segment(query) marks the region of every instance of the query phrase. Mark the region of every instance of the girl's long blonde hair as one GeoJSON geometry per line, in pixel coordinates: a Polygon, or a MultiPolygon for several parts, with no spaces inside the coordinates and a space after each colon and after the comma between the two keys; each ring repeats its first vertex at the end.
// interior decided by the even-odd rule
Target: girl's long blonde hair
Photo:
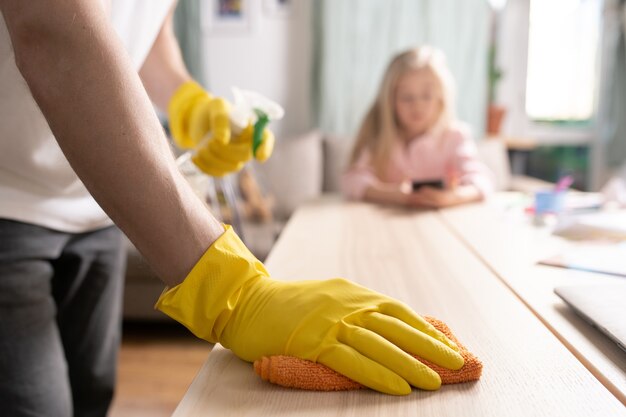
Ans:
{"type": "Polygon", "coordinates": [[[446,64],[444,54],[437,49],[429,46],[423,46],[410,49],[395,56],[388,66],[375,101],[367,113],[359,129],[351,155],[350,166],[356,162],[364,150],[369,150],[372,158],[371,163],[378,175],[382,175],[389,160],[392,147],[395,141],[400,139],[400,128],[395,112],[395,95],[398,82],[403,75],[410,71],[425,69],[430,69],[439,82],[441,94],[441,109],[438,119],[430,131],[439,131],[448,128],[455,118],[454,111],[454,87],[453,78],[446,64]]]}

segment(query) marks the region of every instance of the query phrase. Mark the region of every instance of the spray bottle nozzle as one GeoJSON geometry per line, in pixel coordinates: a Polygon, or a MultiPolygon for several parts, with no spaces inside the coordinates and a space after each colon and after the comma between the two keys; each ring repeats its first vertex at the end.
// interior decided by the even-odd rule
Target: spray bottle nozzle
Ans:
{"type": "Polygon", "coordinates": [[[262,142],[263,136],[263,131],[272,120],[280,120],[284,114],[284,109],[278,104],[270,100],[258,93],[233,87],[232,89],[234,98],[233,108],[231,114],[231,123],[240,129],[245,128],[249,123],[253,123],[254,127],[252,148],[255,156],[258,149],[262,142]]]}

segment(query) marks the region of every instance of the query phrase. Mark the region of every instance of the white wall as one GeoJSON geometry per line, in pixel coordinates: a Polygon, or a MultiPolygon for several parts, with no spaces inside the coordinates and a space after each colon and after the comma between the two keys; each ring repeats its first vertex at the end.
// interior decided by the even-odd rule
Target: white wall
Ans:
{"type": "Polygon", "coordinates": [[[508,136],[519,137],[527,134],[528,128],[525,107],[525,89],[527,70],[526,66],[528,43],[528,16],[530,5],[528,0],[509,0],[502,12],[501,19],[499,23],[498,56],[498,62],[503,72],[503,76],[498,85],[496,101],[506,107],[507,111],[503,124],[503,133],[508,136]]]}
{"type": "Polygon", "coordinates": [[[204,67],[206,72],[205,76],[209,89],[215,94],[232,100],[231,86],[257,91],[279,103],[285,108],[285,119],[272,123],[271,128],[278,139],[305,132],[312,127],[311,97],[312,23],[311,0],[292,0],[289,13],[278,13],[268,8],[272,1],[264,0],[244,0],[244,7],[250,14],[243,19],[243,23],[228,23],[214,18],[211,10],[207,10],[212,2],[203,2],[203,41],[206,49],[204,67]]]}

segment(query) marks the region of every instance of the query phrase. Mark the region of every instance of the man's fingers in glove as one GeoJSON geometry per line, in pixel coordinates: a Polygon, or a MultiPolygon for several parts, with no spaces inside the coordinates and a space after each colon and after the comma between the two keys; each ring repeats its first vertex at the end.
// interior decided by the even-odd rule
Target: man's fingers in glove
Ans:
{"type": "Polygon", "coordinates": [[[198,151],[192,158],[192,160],[202,171],[211,176],[220,177],[232,172],[238,171],[244,166],[244,162],[233,162],[227,161],[211,152],[210,148],[205,148],[198,151]]]}
{"type": "Polygon", "coordinates": [[[216,141],[210,141],[206,147],[207,151],[216,158],[220,159],[226,162],[237,163],[243,162],[244,163],[250,160],[252,156],[252,151],[250,147],[244,144],[234,143],[232,142],[225,145],[216,141]]]}
{"type": "Polygon", "coordinates": [[[225,144],[211,138],[206,146],[198,150],[192,159],[197,166],[204,172],[213,176],[222,176],[229,173],[240,170],[247,161],[251,159],[252,155],[252,151],[249,144],[232,142],[225,144]]]}
{"type": "MultiPolygon", "coordinates": [[[[275,142],[275,138],[272,132],[268,129],[264,129],[262,135],[261,143],[257,149],[254,157],[260,162],[265,162],[271,155],[273,151],[275,142]]],[[[250,124],[238,135],[232,138],[232,143],[245,144],[251,149],[253,145],[254,126],[250,124]]]]}
{"type": "Polygon", "coordinates": [[[219,141],[221,143],[226,144],[231,140],[231,135],[229,113],[230,112],[229,105],[223,98],[216,98],[209,101],[208,109],[210,116],[210,120],[211,132],[213,140],[219,141]]]}
{"type": "Polygon", "coordinates": [[[404,351],[414,354],[443,367],[454,370],[460,369],[464,363],[463,357],[457,352],[444,343],[398,319],[376,312],[371,312],[360,317],[357,324],[381,336],[404,351]]]}
{"type": "Polygon", "coordinates": [[[362,354],[398,375],[412,385],[419,388],[427,390],[435,390],[440,388],[441,380],[437,373],[386,339],[382,336],[371,331],[351,324],[343,324],[340,329],[337,337],[339,341],[353,348],[362,354]]]}
{"type": "Polygon", "coordinates": [[[260,162],[265,162],[271,155],[273,151],[275,142],[275,138],[272,132],[267,129],[263,129],[262,141],[260,145],[257,149],[255,155],[256,160],[260,162]]]}
{"type": "Polygon", "coordinates": [[[411,387],[403,378],[382,365],[370,359],[349,346],[338,344],[330,347],[319,355],[317,361],[361,384],[375,390],[385,393],[395,395],[408,395],[411,391],[411,387]]]}
{"type": "Polygon", "coordinates": [[[240,133],[233,135],[232,139],[230,143],[244,146],[245,145],[248,149],[252,150],[252,144],[254,128],[253,125],[250,124],[244,128],[240,133]]]}
{"type": "Polygon", "coordinates": [[[209,132],[211,125],[211,121],[210,104],[212,100],[208,96],[204,95],[199,97],[193,102],[193,106],[189,114],[189,119],[188,123],[189,129],[188,136],[191,140],[194,148],[199,145],[203,137],[209,132]]]}
{"type": "Polygon", "coordinates": [[[450,347],[457,352],[459,349],[457,345],[423,318],[417,314],[410,308],[404,304],[399,302],[390,302],[381,305],[380,313],[394,317],[406,323],[416,329],[436,339],[450,347]]]}
{"type": "Polygon", "coordinates": [[[187,111],[192,104],[193,100],[201,94],[197,89],[193,88],[182,88],[176,92],[168,106],[168,112],[170,116],[170,119],[174,119],[179,123],[175,124],[177,129],[184,129],[183,119],[179,117],[171,117],[183,114],[187,111]]]}
{"type": "MultiPolygon", "coordinates": [[[[184,149],[193,149],[197,144],[198,137],[192,137],[190,127],[192,126],[190,114],[192,109],[194,110],[197,108],[196,104],[206,100],[206,96],[193,91],[179,96],[185,99],[179,99],[171,103],[169,108],[170,114],[170,127],[173,137],[178,145],[184,149]]],[[[204,135],[205,131],[200,136],[204,135]]],[[[208,122],[208,114],[207,119],[208,122]]]]}

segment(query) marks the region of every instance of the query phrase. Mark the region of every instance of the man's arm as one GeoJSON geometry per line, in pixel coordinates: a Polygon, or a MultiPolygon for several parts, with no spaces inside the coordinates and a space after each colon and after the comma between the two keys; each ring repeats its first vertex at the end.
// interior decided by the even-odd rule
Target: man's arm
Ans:
{"type": "Polygon", "coordinates": [[[168,105],[173,95],[180,86],[184,83],[192,80],[183,61],[179,45],[174,33],[173,18],[175,7],[174,5],[168,15],[139,73],[144,86],[153,103],[162,111],[167,111],[168,105]]]}
{"type": "Polygon", "coordinates": [[[135,244],[158,274],[170,286],[179,283],[214,240],[223,233],[223,228],[196,196],[179,172],[168,147],[161,127],[139,78],[114,31],[105,16],[99,2],[84,0],[44,1],[0,0],[0,8],[8,27],[19,68],[69,162],[102,207],[135,244]]]}

